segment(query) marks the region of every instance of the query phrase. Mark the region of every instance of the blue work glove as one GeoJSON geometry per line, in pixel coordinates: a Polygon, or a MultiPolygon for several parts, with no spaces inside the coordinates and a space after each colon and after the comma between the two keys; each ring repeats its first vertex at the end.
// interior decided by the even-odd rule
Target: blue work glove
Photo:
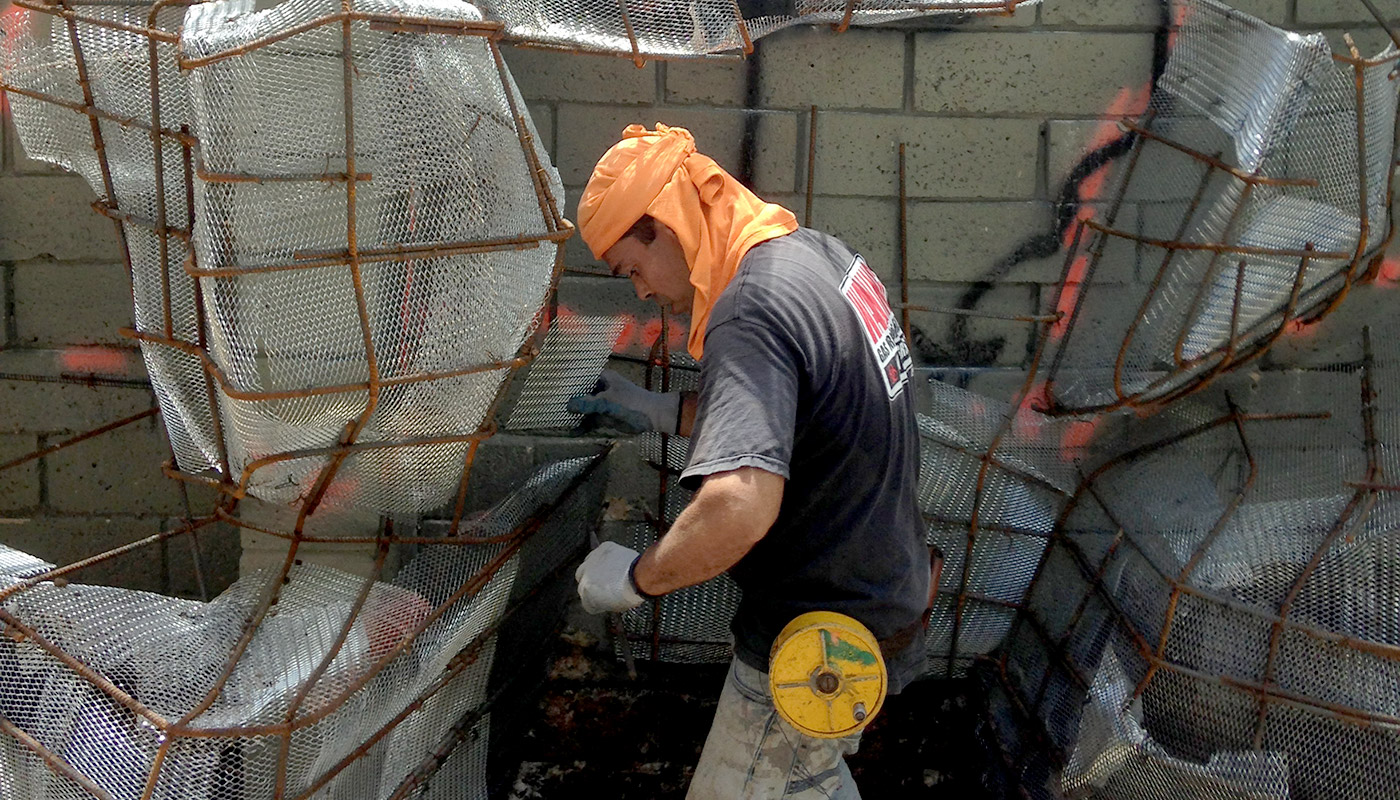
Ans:
{"type": "Polygon", "coordinates": [[[631,434],[653,431],[675,435],[678,426],[681,397],[679,392],[658,393],[641,388],[612,370],[604,370],[591,393],[578,395],[568,400],[568,411],[584,415],[580,427],[586,430],[605,428],[631,434]]]}
{"type": "Polygon", "coordinates": [[[604,542],[592,551],[576,570],[575,575],[583,608],[586,613],[622,612],[640,605],[644,599],[635,586],[632,576],[633,565],[640,556],[636,551],[613,542],[604,542]]]}

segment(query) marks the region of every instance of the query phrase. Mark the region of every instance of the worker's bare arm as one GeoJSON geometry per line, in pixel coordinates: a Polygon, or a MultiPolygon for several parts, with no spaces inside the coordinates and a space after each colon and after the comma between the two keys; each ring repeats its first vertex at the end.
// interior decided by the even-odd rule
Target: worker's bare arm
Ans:
{"type": "Polygon", "coordinates": [[[691,436],[698,406],[698,394],[694,392],[681,392],[681,399],[677,434],[683,436],[691,436]]]}
{"type": "Polygon", "coordinates": [[[659,595],[712,578],[738,562],[768,531],[777,518],[785,484],[785,478],[758,468],[746,467],[707,476],[699,490],[665,536],[642,555],[634,570],[634,579],[641,590],[649,594],[659,595]]]}

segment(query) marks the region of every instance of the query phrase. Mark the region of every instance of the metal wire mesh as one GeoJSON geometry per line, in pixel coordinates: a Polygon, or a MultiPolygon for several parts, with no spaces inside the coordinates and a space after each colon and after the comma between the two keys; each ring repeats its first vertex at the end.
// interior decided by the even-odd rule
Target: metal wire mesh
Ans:
{"type": "Polygon", "coordinates": [[[1389,477],[1397,473],[1400,378],[1393,323],[1369,339],[1361,364],[1320,371],[1223,378],[1208,394],[1182,401],[1151,420],[1137,421],[1095,444],[1101,463],[1081,481],[1045,554],[1002,661],[1007,685],[1024,711],[1043,725],[1051,751],[1062,757],[1058,787],[1069,795],[1108,798],[1324,798],[1393,796],[1400,788],[1393,766],[1400,738],[1400,633],[1394,610],[1400,603],[1400,586],[1393,576],[1400,516],[1389,477]]]}
{"type": "Polygon", "coordinates": [[[1321,34],[1301,35],[1280,30],[1211,0],[1190,0],[1179,5],[1184,21],[1144,116],[1124,124],[1132,149],[1113,166],[1103,218],[1080,222],[1067,255],[1069,280],[1062,287],[1057,307],[1069,317],[1052,332],[1061,339],[1048,374],[1051,396],[1057,409],[1070,412],[1163,403],[1260,354],[1294,323],[1326,314],[1360,275],[1376,265],[1390,236],[1389,207],[1397,86],[1391,78],[1400,54],[1392,45],[1374,59],[1332,53],[1321,34]],[[1127,206],[1137,208],[1138,229],[1124,228],[1127,206]]]}
{"type": "Polygon", "coordinates": [[[589,392],[596,383],[627,319],[621,315],[609,317],[562,316],[551,328],[538,355],[529,368],[505,426],[506,430],[565,430],[575,428],[582,417],[567,410],[568,399],[589,392]]]}
{"type": "Polygon", "coordinates": [[[929,399],[919,413],[921,456],[919,500],[928,528],[928,543],[944,553],[944,565],[925,640],[929,672],[942,677],[963,675],[974,659],[996,650],[1011,626],[1059,514],[1074,485],[1073,460],[1078,454],[1068,437],[1075,421],[1050,419],[1023,406],[1015,407],[936,381],[929,382],[929,399]]]}
{"type": "MultiPolygon", "coordinates": [[[[0,21],[3,56],[0,69],[20,140],[28,156],[79,172],[102,200],[97,209],[115,219],[132,273],[136,329],[197,345],[200,331],[193,282],[178,268],[187,251],[193,209],[187,198],[191,116],[185,82],[179,75],[175,42],[187,2],[69,5],[67,14],[58,6],[18,9],[0,21]]],[[[218,449],[210,399],[202,382],[203,371],[196,356],[141,343],[143,359],[157,386],[157,397],[177,460],[193,472],[216,466],[218,449]]]]}
{"type": "Polygon", "coordinates": [[[476,442],[489,434],[505,380],[530,359],[535,318],[558,277],[562,242],[571,231],[557,210],[562,191],[496,47],[500,24],[482,23],[474,7],[457,3],[365,3],[343,12],[340,3],[294,0],[255,14],[247,1],[198,4],[184,14],[184,2],[82,7],[39,3],[5,19],[4,86],[15,95],[15,120],[28,154],[79,170],[104,199],[98,207],[118,221],[132,268],[136,330],[183,478],[215,484],[228,495],[299,505],[308,513],[321,503],[401,515],[433,510],[461,494],[476,442]]]}
{"type": "Polygon", "coordinates": [[[535,318],[553,284],[562,224],[555,204],[563,192],[527,118],[517,114],[523,103],[488,37],[411,32],[402,19],[428,20],[440,31],[477,22],[476,10],[468,5],[361,3],[349,19],[329,0],[293,0],[261,13],[216,4],[188,21],[181,40],[201,150],[196,177],[195,273],[203,290],[231,466],[249,492],[276,503],[308,498],[318,483],[342,504],[408,515],[440,506],[453,496],[471,437],[480,432],[506,378],[518,366],[535,318]],[[410,447],[386,447],[350,458],[310,455],[257,465],[267,457],[347,443],[346,438],[371,447],[423,438],[452,439],[410,447]],[[340,470],[328,488],[319,478],[336,462],[340,470]]]}
{"type": "MultiPolygon", "coordinates": [[[[547,466],[491,511],[447,535],[446,521],[413,537],[383,536],[382,548],[408,537],[419,551],[391,580],[364,579],[314,564],[290,563],[286,571],[247,574],[208,604],[112,587],[47,580],[23,554],[0,548],[7,574],[0,581],[0,615],[7,635],[0,637],[0,714],[7,736],[0,737],[0,786],[6,797],[139,797],[241,800],[269,797],[403,798],[424,788],[415,769],[436,754],[449,732],[469,711],[483,712],[489,700],[496,638],[508,613],[578,556],[593,521],[584,509],[600,507],[602,480],[581,491],[602,458],[601,454],[547,466]]],[[[485,785],[479,745],[471,745],[452,767],[479,789],[485,785]]],[[[475,729],[486,718],[478,712],[467,726],[475,729]]]]}
{"type": "Polygon", "coordinates": [[[1036,5],[1040,0],[824,0],[600,0],[497,0],[482,5],[489,17],[503,21],[507,36],[531,45],[579,51],[631,56],[640,63],[649,58],[684,58],[731,51],[752,52],[754,39],[797,24],[830,24],[844,31],[849,24],[868,25],[924,16],[1008,15],[1024,7],[1036,5]]]}

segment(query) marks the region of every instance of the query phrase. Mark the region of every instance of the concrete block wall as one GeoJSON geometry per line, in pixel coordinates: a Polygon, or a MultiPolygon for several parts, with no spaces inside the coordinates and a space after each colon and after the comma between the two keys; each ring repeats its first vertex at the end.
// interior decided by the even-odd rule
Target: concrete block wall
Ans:
{"type": "MultiPolygon", "coordinates": [[[[744,139],[750,135],[748,175],[755,190],[806,217],[808,181],[813,189],[809,223],[852,242],[898,295],[899,144],[905,145],[911,303],[951,308],[981,281],[992,283],[976,307],[1001,314],[1034,314],[1052,304],[1062,253],[1016,254],[1026,242],[1052,234],[1056,199],[1086,144],[1116,131],[1111,121],[1145,97],[1162,17],[1161,0],[1047,0],[1039,7],[958,25],[921,21],[836,34],[824,26],[793,29],[762,39],[750,60],[651,63],[639,69],[626,59],[507,47],[505,55],[566,186],[569,217],[593,164],[627,124],[664,122],[691,128],[703,150],[737,173],[743,165],[744,139]],[[815,148],[807,168],[815,107],[815,148]]],[[[94,197],[81,179],[26,158],[6,117],[0,139],[0,372],[85,372],[84,364],[121,362],[117,371],[139,371],[139,359],[115,331],[130,324],[131,308],[113,224],[88,208],[94,197]]],[[[157,421],[150,420],[0,474],[0,540],[64,562],[169,526],[184,506],[174,487],[158,475],[165,444],[157,421]]],[[[0,381],[0,462],[153,405],[145,388],[0,381]]],[[[914,313],[923,360],[982,369],[982,385],[1011,387],[1029,359],[1033,329],[1029,323],[976,319],[959,340],[949,315],[914,313]]],[[[1289,28],[1326,31],[1336,45],[1349,30],[1364,53],[1378,52],[1385,39],[1359,0],[1234,0],[1235,7],[1289,28]]],[[[640,353],[654,331],[655,309],[636,301],[626,281],[569,275],[561,288],[561,304],[576,313],[631,313],[640,323],[624,348],[640,353]]],[[[483,507],[537,465],[574,444],[502,438],[485,449],[472,508],[483,507]]],[[[116,572],[129,586],[190,593],[189,552],[172,546],[158,560],[130,561],[116,572]]],[[[655,474],[621,464],[611,494],[642,498],[621,506],[637,519],[655,488],[655,474]]],[[[237,572],[238,537],[222,530],[200,538],[224,582],[237,572]]],[[[597,267],[576,236],[566,248],[571,266],[597,267]]],[[[1385,11],[1400,19],[1400,0],[1378,0],[1385,11]]],[[[195,494],[196,512],[211,499],[195,494]]]]}

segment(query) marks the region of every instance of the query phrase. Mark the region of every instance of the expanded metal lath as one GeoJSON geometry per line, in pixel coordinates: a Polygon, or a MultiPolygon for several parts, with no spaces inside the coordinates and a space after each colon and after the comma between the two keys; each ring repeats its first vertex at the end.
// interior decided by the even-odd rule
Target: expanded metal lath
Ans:
{"type": "Polygon", "coordinates": [[[1374,59],[1331,52],[1322,34],[1290,34],[1211,0],[1191,0],[1177,4],[1183,23],[1142,118],[1122,124],[1130,150],[1111,167],[1103,210],[1074,227],[1066,256],[1070,278],[1061,288],[1056,307],[1068,317],[1051,332],[1059,342],[1047,375],[1054,409],[1072,413],[1128,406],[1159,406],[1258,356],[1294,325],[1325,315],[1379,259],[1392,234],[1389,217],[1398,86],[1393,77],[1400,54],[1392,45],[1374,59]]]}
{"type": "Polygon", "coordinates": [[[248,799],[269,797],[406,798],[430,781],[422,764],[450,761],[457,776],[484,787],[481,741],[453,756],[449,732],[471,712],[484,721],[497,632],[512,609],[577,558],[601,495],[598,480],[581,503],[573,498],[601,462],[602,454],[547,466],[484,516],[464,525],[458,536],[383,536],[380,553],[405,540],[418,543],[418,553],[390,580],[367,579],[308,563],[245,575],[209,604],[111,587],[39,580],[43,566],[15,551],[0,549],[8,573],[27,577],[0,578],[0,615],[8,634],[0,639],[0,703],[9,736],[0,736],[0,787],[6,797],[46,797],[83,784],[94,797],[248,799]],[[568,502],[575,514],[555,514],[568,502]]]}

